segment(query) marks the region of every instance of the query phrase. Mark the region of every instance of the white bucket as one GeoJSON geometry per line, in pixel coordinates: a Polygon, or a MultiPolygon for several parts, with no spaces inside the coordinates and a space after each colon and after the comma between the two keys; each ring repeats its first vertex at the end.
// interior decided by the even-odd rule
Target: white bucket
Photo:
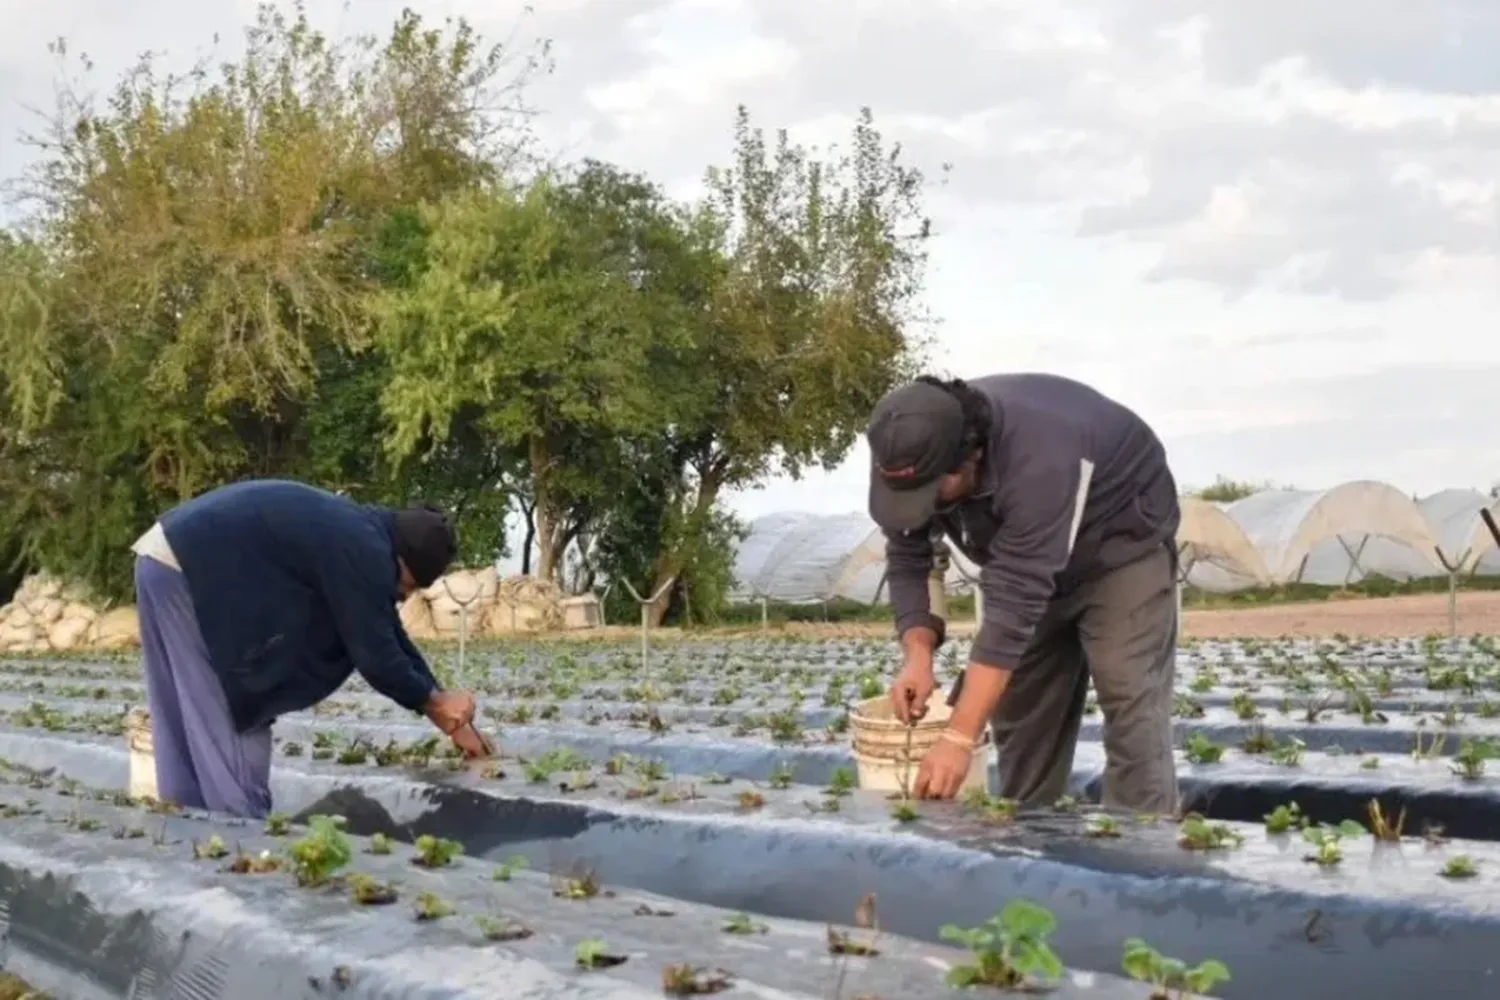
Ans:
{"type": "MultiPolygon", "coordinates": [[[[923,719],[914,726],[908,726],[896,719],[888,695],[862,701],[852,709],[850,717],[858,779],[861,788],[885,792],[910,792],[922,759],[947,726],[953,709],[935,695],[923,719]]],[[[990,734],[986,728],[971,756],[970,767],[960,790],[988,790],[988,775],[990,734]]]]}
{"type": "Polygon", "coordinates": [[[128,713],[125,722],[125,731],[129,753],[129,794],[134,798],[159,799],[150,714],[146,710],[137,708],[128,713]]]}

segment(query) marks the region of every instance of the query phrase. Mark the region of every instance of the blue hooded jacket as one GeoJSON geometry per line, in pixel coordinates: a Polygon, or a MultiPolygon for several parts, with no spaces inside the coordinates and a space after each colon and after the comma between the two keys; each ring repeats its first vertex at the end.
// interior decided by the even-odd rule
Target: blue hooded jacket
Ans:
{"type": "Polygon", "coordinates": [[[400,571],[396,551],[394,511],[366,506],[305,484],[276,480],[252,480],[219,488],[184,503],[162,517],[162,527],[185,576],[212,667],[222,682],[236,727],[241,733],[271,724],[279,715],[308,708],[332,695],[356,669],[374,689],[408,710],[419,711],[439,686],[425,660],[404,631],[397,608],[400,571]]]}

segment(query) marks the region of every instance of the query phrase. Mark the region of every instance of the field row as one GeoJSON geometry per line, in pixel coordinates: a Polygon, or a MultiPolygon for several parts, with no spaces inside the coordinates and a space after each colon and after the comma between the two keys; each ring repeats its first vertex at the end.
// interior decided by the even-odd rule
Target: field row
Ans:
{"type": "MultiPolygon", "coordinates": [[[[153,941],[192,928],[228,981],[296,936],[326,951],[302,949],[277,975],[348,982],[357,996],[419,995],[401,949],[458,949],[463,955],[431,972],[433,996],[465,996],[458,983],[503,967],[532,983],[536,997],[637,997],[715,989],[729,996],[948,997],[945,977],[996,966],[973,927],[1010,942],[1041,933],[1059,960],[1006,974],[1038,979],[1065,968],[1060,996],[1145,999],[1167,956],[1233,974],[1209,991],[1226,999],[1360,990],[1370,995],[1416,995],[1437,960],[1425,928],[1441,918],[1446,989],[1485,989],[1500,919],[1489,907],[1500,873],[1500,719],[1485,692],[1497,662],[1485,644],[1392,644],[1333,653],[1334,644],[1201,644],[1185,653],[1174,709],[1184,815],[1133,819],[1100,812],[1101,718],[1087,715],[1067,798],[1037,811],[979,792],[955,803],[923,803],[859,790],[850,743],[850,708],[882,693],[890,665],[885,644],[770,643],[666,650],[643,677],[628,648],[514,646],[438,656],[436,670],[476,691],[504,756],[467,765],[427,726],[354,683],[321,707],[278,721],[273,791],[278,814],[268,826],[144,809],[129,799],[124,716],[143,696],[138,663],[11,660],[0,664],[0,797],[9,836],[0,839],[0,901],[49,913],[76,897],[114,913],[147,912],[154,935],[137,935],[120,968],[157,969],[169,958],[153,941]],[[299,846],[312,843],[344,861],[318,885],[299,888],[299,846]],[[252,935],[208,903],[226,888],[260,922],[252,935]],[[120,886],[87,873],[103,859],[136,887],[125,910],[120,886]],[[625,958],[605,969],[588,956],[625,958]]],[[[47,989],[46,946],[15,970],[47,989]]],[[[43,943],[60,925],[27,931],[43,943]]]]}
{"type": "MultiPolygon", "coordinates": [[[[868,893],[887,902],[879,920],[884,932],[936,943],[945,925],[977,927],[1004,901],[1023,898],[1051,913],[1057,924],[1052,945],[1071,967],[1099,972],[1119,972],[1124,938],[1144,937],[1163,955],[1221,961],[1235,973],[1222,996],[1264,995],[1285,978],[1372,989],[1378,978],[1407,975],[1413,991],[1424,945],[1416,938],[1374,948],[1351,936],[1338,958],[1316,948],[1295,951],[1273,969],[1256,960],[1319,911],[1330,929],[1349,936],[1356,927],[1398,930],[1442,912],[1453,950],[1445,960],[1461,980],[1487,962],[1465,951],[1500,928],[1488,905],[1500,876],[1500,849],[1439,836],[1398,841],[1388,827],[1327,823],[1310,807],[1285,804],[1257,825],[1217,822],[1201,816],[1139,820],[1113,817],[1069,801],[1039,813],[1020,813],[1010,803],[977,794],[960,803],[915,805],[854,789],[847,775],[817,789],[779,776],[764,782],[673,777],[648,758],[620,758],[597,769],[565,749],[479,768],[452,761],[429,747],[413,745],[399,767],[357,771],[309,758],[279,763],[272,788],[280,811],[271,828],[321,815],[344,815],[348,833],[416,844],[424,836],[451,840],[486,867],[468,877],[484,884],[497,871],[538,870],[568,899],[575,883],[686,901],[646,903],[683,913],[688,903],[722,909],[693,917],[707,927],[773,918],[845,926],[868,893]]],[[[114,803],[125,787],[128,759],[118,740],[0,731],[0,755],[13,775],[45,770],[51,794],[82,804],[98,788],[114,803]]],[[[536,910],[474,899],[460,886],[435,891],[473,917],[534,921],[536,910]]],[[[210,823],[230,852],[254,860],[264,848],[252,827],[210,823]]],[[[590,940],[615,934],[620,915],[612,908],[598,919],[561,917],[559,926],[590,940]]],[[[123,829],[112,815],[90,826],[131,842],[152,836],[154,815],[123,829]]],[[[903,982],[879,981],[876,996],[927,996],[903,982]]],[[[392,869],[358,863],[359,872],[389,882],[392,869]]],[[[413,886],[398,890],[417,907],[430,905],[413,886]]]]}

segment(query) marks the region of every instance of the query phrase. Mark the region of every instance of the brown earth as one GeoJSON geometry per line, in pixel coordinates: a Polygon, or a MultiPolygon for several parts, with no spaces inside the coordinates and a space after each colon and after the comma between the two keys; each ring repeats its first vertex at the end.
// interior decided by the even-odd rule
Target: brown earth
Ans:
{"type": "MultiPolygon", "coordinates": [[[[1284,635],[1323,637],[1339,634],[1352,637],[1391,638],[1424,636],[1430,634],[1447,635],[1450,629],[1447,594],[1427,594],[1388,598],[1334,600],[1239,609],[1195,610],[1184,613],[1184,631],[1187,636],[1210,637],[1272,638],[1284,635]]],[[[1457,628],[1459,635],[1500,634],[1500,591],[1468,591],[1457,595],[1457,628]]]]}
{"type": "MultiPolygon", "coordinates": [[[[1199,638],[1273,638],[1283,636],[1327,637],[1336,635],[1376,638],[1415,637],[1448,633],[1448,599],[1445,593],[1384,598],[1354,598],[1231,609],[1189,610],[1184,614],[1184,635],[1199,638]]],[[[1458,594],[1458,630],[1460,635],[1485,634],[1500,635],[1500,591],[1471,591],[1458,594]]],[[[771,635],[832,638],[885,637],[891,635],[891,626],[883,623],[850,622],[829,624],[783,624],[771,626],[771,635]]],[[[754,636],[762,633],[759,626],[694,631],[688,635],[675,628],[652,629],[650,642],[663,643],[681,638],[754,636]]],[[[555,633],[543,639],[620,641],[640,638],[638,626],[612,626],[583,632],[555,633]]],[[[954,622],[950,630],[958,636],[972,633],[972,622],[954,622]]]]}

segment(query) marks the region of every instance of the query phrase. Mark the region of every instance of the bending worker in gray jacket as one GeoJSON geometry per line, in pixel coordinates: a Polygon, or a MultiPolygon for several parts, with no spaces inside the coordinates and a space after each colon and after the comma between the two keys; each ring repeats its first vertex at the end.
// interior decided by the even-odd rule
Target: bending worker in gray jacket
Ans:
{"type": "Polygon", "coordinates": [[[1083,384],[1046,374],[1015,374],[946,382],[926,377],[890,393],[877,405],[867,434],[872,456],[870,513],[887,537],[888,577],[904,662],[891,694],[898,719],[910,723],[922,718],[935,687],[933,655],[944,638],[944,622],[931,613],[927,588],[935,535],[941,531],[982,570],[983,617],[948,726],[920,767],[913,793],[925,798],[952,798],[965,778],[975,742],[990,721],[999,755],[1001,795],[1028,805],[1048,805],[1066,793],[1090,677],[1104,718],[1105,806],[1166,815],[1177,808],[1171,717],[1177,624],[1175,536],[1180,517],[1176,486],[1158,437],[1136,414],[1083,384]]]}

